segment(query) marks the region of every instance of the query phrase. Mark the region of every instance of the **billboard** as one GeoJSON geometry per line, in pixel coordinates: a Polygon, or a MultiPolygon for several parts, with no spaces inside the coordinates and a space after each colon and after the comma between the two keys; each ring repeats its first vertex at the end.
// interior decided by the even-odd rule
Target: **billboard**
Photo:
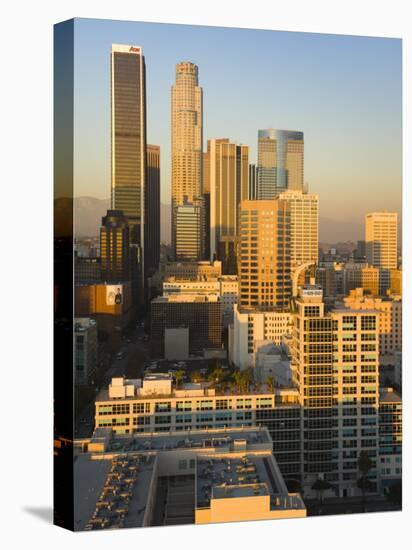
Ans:
{"type": "Polygon", "coordinates": [[[117,305],[121,305],[123,302],[123,286],[121,285],[108,285],[106,288],[106,304],[112,306],[117,305]]]}

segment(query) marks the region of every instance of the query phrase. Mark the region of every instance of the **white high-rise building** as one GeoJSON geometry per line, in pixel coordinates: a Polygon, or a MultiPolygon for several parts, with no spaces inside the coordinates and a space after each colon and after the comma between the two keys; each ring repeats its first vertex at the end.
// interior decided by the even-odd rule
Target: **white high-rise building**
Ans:
{"type": "Polygon", "coordinates": [[[279,194],[279,199],[286,201],[290,207],[290,237],[291,271],[293,272],[299,266],[308,262],[318,263],[319,233],[319,198],[317,194],[306,194],[298,190],[289,190],[279,194]]]}
{"type": "Polygon", "coordinates": [[[368,263],[373,266],[388,269],[397,269],[397,248],[398,244],[397,231],[398,217],[396,212],[372,212],[365,215],[365,228],[366,258],[368,263]]]}
{"type": "Polygon", "coordinates": [[[177,208],[185,203],[195,204],[203,195],[202,176],[203,145],[202,128],[202,89],[199,85],[198,78],[198,67],[190,62],[182,62],[176,65],[176,80],[171,91],[172,126],[172,238],[174,247],[176,247],[176,216],[177,208]]]}

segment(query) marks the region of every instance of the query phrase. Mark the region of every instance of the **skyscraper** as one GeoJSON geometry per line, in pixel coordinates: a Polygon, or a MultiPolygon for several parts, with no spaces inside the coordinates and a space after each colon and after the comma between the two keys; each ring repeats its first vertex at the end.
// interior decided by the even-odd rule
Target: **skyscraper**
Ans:
{"type": "Polygon", "coordinates": [[[176,254],[176,219],[177,207],[185,203],[193,203],[203,195],[202,175],[202,158],[203,140],[202,133],[203,127],[202,116],[202,89],[199,85],[198,76],[198,67],[190,62],[182,62],[176,65],[176,80],[171,91],[172,124],[172,241],[176,254]]]}
{"type": "Polygon", "coordinates": [[[204,233],[203,205],[201,200],[197,200],[193,203],[185,202],[184,204],[176,206],[174,210],[175,226],[175,258],[179,261],[197,261],[203,256],[202,249],[202,237],[204,233]]]}
{"type": "Polygon", "coordinates": [[[102,281],[109,283],[130,280],[130,240],[128,220],[120,210],[108,210],[106,215],[102,219],[102,226],[100,230],[101,275],[102,281]]]}
{"type": "Polygon", "coordinates": [[[259,200],[253,201],[245,200],[240,203],[240,212],[238,258],[238,271],[240,295],[240,305],[255,308],[266,308],[280,311],[288,308],[290,304],[291,290],[290,228],[290,207],[287,201],[278,200],[259,200]]]}
{"type": "Polygon", "coordinates": [[[113,44],[111,55],[111,123],[112,209],[121,210],[128,219],[131,232],[131,243],[143,245],[144,222],[145,165],[146,157],[146,103],[145,80],[145,62],[141,47],[113,44]]]}
{"type": "Polygon", "coordinates": [[[236,273],[236,241],[238,233],[238,207],[241,201],[248,199],[248,171],[249,167],[248,160],[249,150],[248,146],[232,143],[226,138],[221,139],[212,139],[208,141],[208,149],[210,168],[210,178],[209,182],[210,190],[210,235],[211,255],[223,262],[224,273],[236,273]]]}
{"type": "Polygon", "coordinates": [[[111,54],[111,199],[112,209],[121,210],[128,219],[130,234],[130,244],[131,266],[134,295],[133,300],[135,304],[142,300],[144,281],[144,250],[146,159],[146,101],[145,78],[145,61],[141,47],[136,46],[113,44],[111,54]]]}
{"type": "Polygon", "coordinates": [[[398,243],[397,238],[397,213],[393,212],[374,212],[366,214],[365,219],[365,230],[366,256],[367,262],[371,265],[385,269],[397,269],[397,247],[398,243]]]}
{"type": "Polygon", "coordinates": [[[206,260],[210,260],[211,256],[210,235],[210,155],[209,151],[203,152],[203,189],[204,211],[205,228],[204,243],[204,256],[206,260]]]}
{"type": "Polygon", "coordinates": [[[148,278],[151,275],[157,270],[160,258],[160,147],[156,145],[147,145],[146,158],[147,167],[146,168],[146,192],[145,196],[146,202],[146,213],[145,218],[146,222],[145,235],[145,273],[148,278]]]}
{"type": "Polygon", "coordinates": [[[258,131],[258,176],[257,199],[272,199],[276,197],[278,193],[287,189],[296,190],[303,190],[304,182],[304,143],[303,132],[283,130],[266,129],[258,131]]]}
{"type": "Polygon", "coordinates": [[[258,172],[256,164],[250,164],[249,167],[249,200],[256,200],[257,198],[257,174],[258,172]]]}
{"type": "MultiPolygon", "coordinates": [[[[378,311],[340,308],[325,314],[321,288],[316,285],[305,285],[300,290],[299,297],[295,300],[296,310],[293,316],[293,330],[291,351],[293,379],[298,389],[304,416],[303,433],[303,471],[309,488],[321,472],[325,480],[335,485],[335,495],[344,497],[356,494],[356,481],[358,477],[358,458],[361,451],[366,451],[373,462],[373,468],[377,467],[378,435],[377,431],[379,398],[379,356],[378,311]]],[[[371,482],[376,482],[376,470],[371,472],[371,482]]]]}
{"type": "Polygon", "coordinates": [[[319,197],[315,194],[306,194],[301,191],[294,191],[288,190],[279,194],[279,198],[289,203],[290,207],[291,264],[292,275],[296,268],[308,262],[318,262],[319,232],[319,197]]]}

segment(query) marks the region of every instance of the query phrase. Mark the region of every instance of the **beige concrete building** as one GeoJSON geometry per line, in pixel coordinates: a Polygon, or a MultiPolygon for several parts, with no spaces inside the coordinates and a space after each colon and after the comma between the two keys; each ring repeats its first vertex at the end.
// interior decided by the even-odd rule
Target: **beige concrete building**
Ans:
{"type": "Polygon", "coordinates": [[[365,310],[376,310],[380,312],[378,319],[379,341],[379,348],[380,356],[392,355],[396,352],[402,350],[402,300],[400,296],[394,296],[383,298],[372,297],[364,294],[363,289],[351,290],[350,295],[343,299],[345,306],[354,309],[365,310]]]}
{"type": "Polygon", "coordinates": [[[397,256],[397,252],[398,240],[397,236],[398,230],[398,217],[396,212],[375,212],[366,214],[365,219],[365,230],[366,258],[368,263],[373,266],[388,269],[397,269],[398,265],[397,256]]]}
{"type": "Polygon", "coordinates": [[[164,265],[164,271],[163,276],[164,280],[171,278],[175,278],[176,280],[197,281],[201,279],[217,278],[222,275],[222,266],[220,261],[200,261],[198,262],[170,262],[164,265]]]}
{"type": "Polygon", "coordinates": [[[113,378],[108,389],[101,390],[95,401],[95,428],[109,427],[118,434],[161,431],[178,431],[205,428],[215,428],[253,426],[257,423],[257,412],[263,409],[273,409],[278,403],[291,404],[296,403],[297,393],[291,390],[284,392],[278,389],[278,395],[264,387],[259,390],[247,392],[235,390],[223,393],[211,387],[209,383],[189,383],[176,387],[171,376],[167,374],[150,374],[142,380],[126,380],[122,378],[113,378]]]}
{"type": "Polygon", "coordinates": [[[402,295],[402,270],[400,269],[393,269],[391,270],[390,271],[390,294],[401,295],[402,295]]]}
{"type": "Polygon", "coordinates": [[[263,343],[272,342],[277,345],[281,344],[284,336],[292,333],[292,316],[290,312],[278,312],[244,308],[235,305],[234,310],[234,321],[229,333],[229,357],[232,363],[242,370],[255,365],[256,354],[263,343]]]}
{"type": "Polygon", "coordinates": [[[343,268],[343,286],[344,294],[346,295],[353,290],[361,287],[365,292],[369,293],[373,296],[379,296],[381,288],[381,270],[377,267],[366,265],[368,264],[347,263],[343,268]]]}
{"type": "MultiPolygon", "coordinates": [[[[307,474],[305,484],[305,493],[310,491],[311,485],[322,471],[325,479],[335,486],[335,495],[346,497],[359,494],[356,484],[358,474],[358,457],[361,450],[366,451],[376,467],[379,442],[377,429],[379,402],[379,335],[378,331],[379,313],[375,310],[342,308],[325,313],[321,287],[306,284],[301,290],[296,302],[291,350],[293,379],[298,389],[300,402],[304,409],[305,422],[303,434],[303,458],[304,470],[307,474]]],[[[375,483],[379,481],[375,475],[375,483]]]]}
{"type": "Polygon", "coordinates": [[[238,295],[239,291],[237,275],[224,275],[220,277],[200,277],[196,280],[187,281],[178,279],[174,277],[170,277],[164,280],[163,285],[163,295],[167,296],[184,294],[201,295],[215,294],[219,299],[222,305],[222,309],[223,325],[226,326],[233,321],[233,315],[234,307],[238,302],[238,295]]]}
{"type": "Polygon", "coordinates": [[[182,62],[176,65],[176,80],[171,92],[172,124],[172,239],[174,246],[176,241],[176,208],[186,202],[192,204],[201,199],[203,194],[202,183],[202,153],[203,145],[202,140],[203,122],[202,89],[199,85],[198,74],[198,67],[190,62],[182,62]]]}
{"type": "Polygon", "coordinates": [[[290,204],[286,201],[277,199],[275,200],[259,200],[253,201],[247,200],[240,202],[240,213],[238,259],[238,270],[240,293],[240,305],[255,308],[260,306],[269,309],[284,310],[289,307],[291,294],[290,220],[290,204]]]}
{"type": "Polygon", "coordinates": [[[76,530],[87,530],[202,523],[306,517],[306,508],[299,493],[290,493],[286,486],[276,460],[272,454],[272,440],[266,428],[253,427],[209,430],[194,430],[182,437],[181,432],[137,434],[133,436],[115,434],[108,428],[97,428],[90,439],[79,440],[75,442],[76,457],[74,475],[75,483],[75,520],[76,530]],[[166,498],[158,498],[162,493],[166,498]]]}
{"type": "Polygon", "coordinates": [[[187,202],[174,207],[174,224],[175,231],[174,235],[175,257],[176,261],[187,261],[191,262],[203,259],[203,249],[204,221],[203,200],[196,200],[191,203],[187,202]]]}
{"type": "Polygon", "coordinates": [[[290,243],[291,255],[291,269],[293,273],[297,267],[308,262],[318,263],[319,233],[319,197],[315,194],[307,194],[297,190],[289,190],[279,194],[279,198],[289,204],[290,214],[290,231],[291,239],[290,243]]]}
{"type": "Polygon", "coordinates": [[[225,273],[236,273],[236,240],[238,232],[238,208],[240,201],[248,199],[249,146],[233,144],[226,138],[212,139],[208,141],[209,179],[208,186],[210,190],[210,235],[211,257],[222,261],[225,273]]]}

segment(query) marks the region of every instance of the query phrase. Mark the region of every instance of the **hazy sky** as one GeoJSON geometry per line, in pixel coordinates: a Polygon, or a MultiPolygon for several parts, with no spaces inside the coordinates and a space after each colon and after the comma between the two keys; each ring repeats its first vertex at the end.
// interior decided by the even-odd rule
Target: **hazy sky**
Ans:
{"type": "Polygon", "coordinates": [[[345,36],[176,25],[76,19],[75,29],[75,195],[107,198],[110,194],[110,53],[112,42],[142,46],[146,61],[147,79],[147,141],[161,146],[161,172],[162,202],[170,203],[170,88],[174,80],[175,64],[183,60],[194,61],[199,67],[199,79],[204,95],[204,150],[208,138],[227,137],[234,141],[249,145],[251,162],[256,160],[257,129],[268,127],[303,131],[305,143],[305,181],[309,183],[309,191],[320,194],[320,216],[341,221],[362,222],[365,211],[385,209],[401,211],[401,41],[397,39],[345,36]]]}

